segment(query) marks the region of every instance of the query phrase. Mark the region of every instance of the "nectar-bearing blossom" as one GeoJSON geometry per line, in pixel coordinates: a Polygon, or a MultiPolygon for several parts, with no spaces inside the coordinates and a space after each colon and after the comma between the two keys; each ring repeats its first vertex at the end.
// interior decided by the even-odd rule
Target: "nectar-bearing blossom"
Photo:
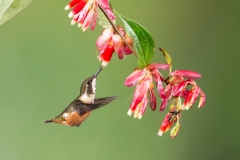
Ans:
{"type": "Polygon", "coordinates": [[[95,30],[93,29],[95,28],[98,15],[98,5],[103,9],[105,10],[109,18],[113,20],[115,19],[115,16],[109,5],[109,4],[108,0],[72,0],[65,8],[65,10],[67,10],[71,8],[73,8],[72,11],[68,14],[69,18],[72,18],[72,20],[71,24],[73,25],[78,22],[78,26],[83,28],[82,29],[84,32],[90,25],[91,30],[95,30]]]}
{"type": "Polygon", "coordinates": [[[159,95],[162,95],[163,89],[162,82],[164,81],[163,77],[159,71],[157,69],[166,70],[170,67],[169,66],[168,64],[162,64],[154,63],[147,66],[143,69],[137,69],[130,75],[126,78],[125,82],[125,86],[130,87],[137,85],[134,94],[133,99],[130,105],[130,108],[127,114],[130,116],[134,111],[134,118],[138,118],[141,119],[144,113],[149,101],[150,108],[154,111],[156,108],[157,101],[156,100],[156,96],[153,89],[155,88],[153,81],[155,81],[157,90],[158,90],[159,95]],[[149,100],[148,101],[148,96],[150,96],[149,100]]]}
{"type": "MultiPolygon", "coordinates": [[[[106,66],[107,64],[111,59],[112,55],[114,51],[118,54],[119,59],[123,59],[124,57],[124,53],[127,55],[131,54],[132,52],[130,49],[119,35],[115,32],[113,28],[107,28],[109,29],[104,29],[101,35],[97,40],[96,43],[97,48],[98,46],[98,51],[100,54],[98,57],[101,62],[102,60],[102,66],[106,66]]],[[[122,27],[118,26],[117,27],[121,34],[126,40],[131,46],[132,44],[132,38],[127,35],[122,27]]]]}
{"type": "Polygon", "coordinates": [[[170,108],[170,110],[165,117],[160,127],[158,134],[160,137],[164,133],[168,131],[172,125],[176,122],[176,125],[172,128],[170,132],[170,137],[174,139],[177,135],[181,127],[179,120],[181,116],[181,111],[186,110],[187,110],[192,107],[193,103],[195,102],[199,95],[200,95],[199,105],[198,106],[199,108],[204,106],[205,102],[205,95],[204,93],[196,83],[194,80],[195,79],[202,77],[199,73],[187,70],[175,70],[177,71],[171,73],[170,75],[165,81],[167,85],[164,90],[164,93],[162,97],[162,102],[160,108],[161,112],[162,111],[166,108],[168,101],[171,101],[170,108]],[[186,88],[188,85],[192,85],[192,87],[190,90],[186,88]],[[185,100],[182,104],[181,102],[181,98],[185,100]]]}
{"type": "Polygon", "coordinates": [[[170,132],[170,136],[171,138],[175,138],[177,135],[179,131],[181,126],[179,120],[181,117],[181,110],[175,109],[177,108],[172,108],[167,114],[164,119],[158,133],[159,136],[162,136],[162,134],[168,131],[175,122],[177,124],[172,128],[170,132]]]}
{"type": "Polygon", "coordinates": [[[164,90],[164,95],[160,98],[162,98],[162,102],[160,108],[161,111],[164,111],[165,107],[166,108],[168,101],[172,99],[173,98],[180,97],[184,99],[184,101],[181,109],[183,110],[185,109],[187,110],[192,107],[192,105],[197,99],[200,94],[200,98],[198,107],[200,108],[204,106],[205,102],[205,95],[204,93],[196,83],[194,80],[195,79],[200,78],[201,76],[199,73],[188,70],[175,70],[177,71],[171,73],[170,76],[165,81],[167,85],[164,90]],[[188,89],[187,88],[188,85],[192,85],[192,87],[190,90],[188,89]]]}

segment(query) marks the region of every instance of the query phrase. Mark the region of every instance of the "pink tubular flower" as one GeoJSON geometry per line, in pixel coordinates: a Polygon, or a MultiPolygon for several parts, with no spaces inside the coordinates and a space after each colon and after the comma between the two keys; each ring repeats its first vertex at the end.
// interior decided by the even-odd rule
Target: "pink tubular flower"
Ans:
{"type": "Polygon", "coordinates": [[[159,136],[162,136],[162,134],[168,131],[175,122],[176,122],[176,125],[172,128],[170,132],[170,136],[171,138],[175,138],[177,135],[179,131],[181,126],[179,122],[179,120],[181,116],[181,110],[176,109],[172,108],[167,114],[164,119],[158,133],[159,136]]]}
{"type": "Polygon", "coordinates": [[[161,112],[162,111],[165,109],[168,102],[170,100],[174,98],[180,97],[184,99],[184,101],[181,110],[187,109],[185,110],[187,110],[192,107],[192,105],[196,100],[200,93],[200,99],[198,107],[200,108],[204,106],[205,102],[205,95],[203,91],[197,85],[194,79],[200,78],[201,76],[199,73],[187,70],[177,70],[174,72],[172,72],[170,77],[165,81],[167,84],[166,88],[164,90],[164,95],[160,98],[162,98],[162,102],[160,108],[161,112]],[[188,84],[194,86],[189,90],[186,88],[188,84]],[[184,79],[185,77],[186,79],[186,80],[184,79]]]}
{"type": "Polygon", "coordinates": [[[185,110],[186,109],[187,110],[192,107],[192,105],[196,100],[200,93],[200,99],[198,107],[203,107],[205,103],[205,95],[203,91],[199,88],[194,80],[201,77],[199,73],[187,70],[175,70],[177,71],[171,73],[170,76],[165,81],[167,85],[165,89],[164,90],[164,94],[160,97],[162,98],[162,102],[160,108],[161,112],[165,109],[167,104],[169,100],[171,100],[170,109],[165,118],[163,121],[158,133],[159,136],[162,136],[162,134],[168,131],[176,121],[176,125],[172,128],[170,132],[170,137],[174,139],[177,135],[179,131],[181,126],[179,122],[179,120],[181,116],[181,111],[185,110]],[[188,84],[193,86],[190,90],[186,88],[188,84]],[[185,99],[184,100],[183,105],[181,102],[181,98],[185,99]]]}
{"type": "Polygon", "coordinates": [[[161,74],[157,69],[166,70],[170,67],[169,66],[168,64],[161,64],[155,63],[147,66],[142,70],[141,69],[137,69],[130,75],[126,78],[125,82],[125,86],[130,87],[131,87],[137,84],[136,88],[134,93],[133,100],[130,105],[130,108],[127,114],[130,116],[134,111],[134,118],[138,118],[141,119],[145,111],[148,104],[148,101],[150,106],[153,111],[156,109],[156,97],[154,92],[154,88],[153,79],[156,83],[156,84],[159,95],[162,95],[164,91],[163,88],[162,83],[164,80],[161,74]],[[150,99],[148,100],[148,94],[150,95],[150,99]]]}
{"type": "Polygon", "coordinates": [[[78,26],[81,27],[84,32],[90,25],[91,30],[95,30],[93,29],[95,28],[98,15],[98,5],[105,10],[110,19],[114,20],[115,18],[114,14],[111,9],[110,9],[108,0],[72,0],[65,8],[65,10],[69,10],[67,9],[73,8],[71,12],[68,14],[69,18],[72,18],[72,22],[71,23],[72,25],[76,23],[78,23],[78,26]]]}
{"type": "MultiPolygon", "coordinates": [[[[102,60],[102,66],[106,66],[107,64],[111,59],[112,55],[114,51],[118,54],[119,59],[123,59],[124,55],[124,53],[127,55],[132,53],[132,52],[119,35],[116,33],[115,32],[113,28],[108,28],[110,29],[104,29],[101,35],[97,40],[96,43],[97,48],[98,46],[98,50],[100,53],[99,57],[98,57],[101,62],[102,60]]],[[[120,31],[122,35],[127,41],[131,46],[132,44],[132,40],[124,31],[122,27],[118,26],[117,27],[119,31],[120,31]]]]}

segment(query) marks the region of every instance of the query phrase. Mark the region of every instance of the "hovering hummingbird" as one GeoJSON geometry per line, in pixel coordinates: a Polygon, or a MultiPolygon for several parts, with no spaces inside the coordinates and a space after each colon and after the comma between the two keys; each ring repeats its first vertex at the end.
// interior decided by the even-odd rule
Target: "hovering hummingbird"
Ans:
{"type": "Polygon", "coordinates": [[[98,75],[102,69],[102,67],[100,67],[100,69],[92,76],[86,79],[82,84],[80,88],[80,95],[67,106],[61,114],[54,118],[50,120],[46,120],[45,123],[49,123],[52,122],[62,124],[68,126],[80,126],[83,121],[89,116],[92,111],[93,110],[103,106],[109,103],[117,98],[119,96],[114,96],[103,98],[101,98],[95,99],[96,89],[96,79],[98,75]]]}

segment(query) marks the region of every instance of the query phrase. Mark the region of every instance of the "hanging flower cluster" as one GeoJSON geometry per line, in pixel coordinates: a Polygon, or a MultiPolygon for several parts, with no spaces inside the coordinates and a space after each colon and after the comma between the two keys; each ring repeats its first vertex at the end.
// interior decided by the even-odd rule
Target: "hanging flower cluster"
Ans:
{"type": "Polygon", "coordinates": [[[154,81],[156,84],[159,95],[162,95],[164,90],[163,91],[163,87],[162,83],[164,80],[163,76],[161,74],[158,70],[158,69],[162,70],[166,70],[170,68],[168,64],[162,64],[154,63],[147,66],[143,69],[136,69],[131,75],[126,78],[125,84],[127,87],[131,87],[137,84],[134,94],[132,104],[131,102],[130,108],[127,114],[130,116],[134,111],[134,118],[138,117],[140,120],[145,111],[148,104],[148,95],[150,95],[150,98],[149,103],[152,110],[155,111],[156,107],[156,102],[157,102],[155,93],[154,92],[154,81]]]}
{"type": "Polygon", "coordinates": [[[71,8],[73,8],[71,12],[68,14],[69,18],[72,18],[71,24],[73,25],[78,22],[78,26],[83,28],[82,29],[84,32],[90,25],[91,30],[95,30],[93,29],[95,28],[98,15],[98,5],[103,8],[111,19],[114,20],[115,18],[115,16],[110,8],[108,1],[109,0],[72,0],[65,8],[65,10],[67,10],[71,8]]]}
{"type": "Polygon", "coordinates": [[[177,71],[171,73],[169,77],[165,80],[167,85],[164,90],[164,96],[160,97],[162,98],[162,102],[160,108],[161,112],[162,110],[163,112],[167,105],[168,101],[171,101],[170,108],[170,110],[166,116],[159,130],[158,136],[159,135],[160,137],[163,133],[168,131],[169,129],[173,124],[173,123],[177,122],[175,126],[176,127],[173,127],[169,135],[173,138],[177,135],[180,128],[179,118],[181,117],[181,111],[186,110],[187,110],[192,107],[193,104],[197,99],[200,94],[200,98],[198,106],[200,108],[204,106],[205,102],[205,95],[204,93],[196,83],[194,80],[195,79],[202,77],[199,73],[187,70],[175,70],[177,71]],[[190,90],[186,88],[188,84],[193,86],[190,90]],[[182,104],[181,102],[181,98],[185,100],[182,104]]]}
{"type": "MultiPolygon", "coordinates": [[[[125,81],[125,86],[130,87],[136,86],[130,108],[127,113],[130,117],[133,113],[135,118],[141,119],[148,105],[149,105],[152,111],[155,111],[157,107],[157,97],[162,100],[158,110],[163,112],[170,101],[169,109],[160,127],[158,134],[160,136],[171,128],[174,123],[176,125],[170,130],[170,135],[172,138],[176,137],[181,127],[180,119],[182,111],[190,109],[199,96],[200,98],[198,106],[200,108],[204,106],[206,98],[205,94],[197,84],[195,80],[201,77],[199,73],[188,70],[177,70],[172,73],[172,60],[169,54],[165,50],[160,49],[163,53],[167,63],[150,63],[155,51],[155,47],[153,39],[150,33],[138,23],[123,16],[117,13],[120,18],[123,22],[125,30],[120,26],[118,26],[112,21],[116,19],[108,0],[72,0],[65,8],[65,10],[72,9],[68,16],[72,19],[71,25],[78,23],[78,26],[84,31],[89,27],[93,31],[98,20],[105,20],[109,23],[110,27],[105,27],[96,42],[97,50],[99,53],[98,58],[102,63],[102,67],[106,67],[108,63],[109,63],[114,52],[118,54],[118,59],[124,59],[124,55],[134,54],[138,60],[138,65],[140,68],[135,69],[133,73],[128,76],[125,81]],[[169,75],[165,79],[159,70],[169,70],[169,75]],[[103,13],[104,17],[99,18],[98,9],[99,7],[103,13]],[[154,91],[155,87],[158,94],[156,95],[154,91]]],[[[98,23],[104,27],[102,22],[98,23]]]]}
{"type": "MultiPolygon", "coordinates": [[[[106,66],[107,64],[111,59],[112,55],[114,51],[118,54],[119,59],[123,59],[124,55],[124,53],[127,55],[131,54],[132,52],[130,49],[119,35],[119,34],[116,33],[113,28],[107,28],[109,29],[104,29],[100,37],[97,39],[96,44],[97,47],[100,54],[98,58],[99,58],[100,61],[102,61],[102,66],[106,66]]],[[[130,45],[132,45],[132,41],[131,37],[127,35],[122,27],[119,26],[115,27],[119,30],[122,35],[127,41],[130,45]]]]}
{"type": "Polygon", "coordinates": [[[169,69],[170,65],[166,64],[157,64],[157,63],[146,66],[143,70],[139,69],[135,70],[132,74],[127,77],[125,82],[125,86],[130,87],[137,85],[134,94],[132,102],[130,105],[130,108],[127,114],[130,116],[134,111],[134,118],[138,118],[141,119],[145,111],[149,100],[149,105],[153,112],[155,111],[157,103],[156,102],[156,96],[153,90],[155,85],[159,94],[159,96],[162,100],[160,107],[160,111],[164,111],[169,101],[171,101],[170,110],[167,114],[159,130],[158,136],[160,136],[165,132],[167,132],[174,123],[177,122],[176,126],[172,130],[170,134],[172,138],[176,136],[180,128],[179,118],[181,117],[181,110],[189,110],[200,94],[199,108],[205,105],[205,95],[203,91],[199,88],[194,80],[201,77],[199,73],[187,70],[178,70],[174,72],[170,73],[170,75],[166,80],[158,70],[165,70],[169,69]],[[188,84],[193,86],[190,90],[186,88],[188,84]],[[164,82],[168,85],[164,88],[162,84],[164,82]],[[185,99],[184,100],[183,104],[181,104],[181,98],[185,99]]]}

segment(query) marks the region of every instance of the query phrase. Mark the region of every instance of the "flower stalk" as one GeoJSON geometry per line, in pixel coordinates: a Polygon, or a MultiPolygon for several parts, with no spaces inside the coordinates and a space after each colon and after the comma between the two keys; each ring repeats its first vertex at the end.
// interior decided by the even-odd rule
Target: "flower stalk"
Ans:
{"type": "Polygon", "coordinates": [[[99,7],[108,20],[111,25],[115,31],[115,33],[116,31],[121,38],[122,38],[125,43],[130,49],[136,58],[138,59],[138,56],[135,50],[134,49],[123,36],[117,28],[115,24],[113,22],[108,16],[105,10],[100,6],[99,7]]]}

